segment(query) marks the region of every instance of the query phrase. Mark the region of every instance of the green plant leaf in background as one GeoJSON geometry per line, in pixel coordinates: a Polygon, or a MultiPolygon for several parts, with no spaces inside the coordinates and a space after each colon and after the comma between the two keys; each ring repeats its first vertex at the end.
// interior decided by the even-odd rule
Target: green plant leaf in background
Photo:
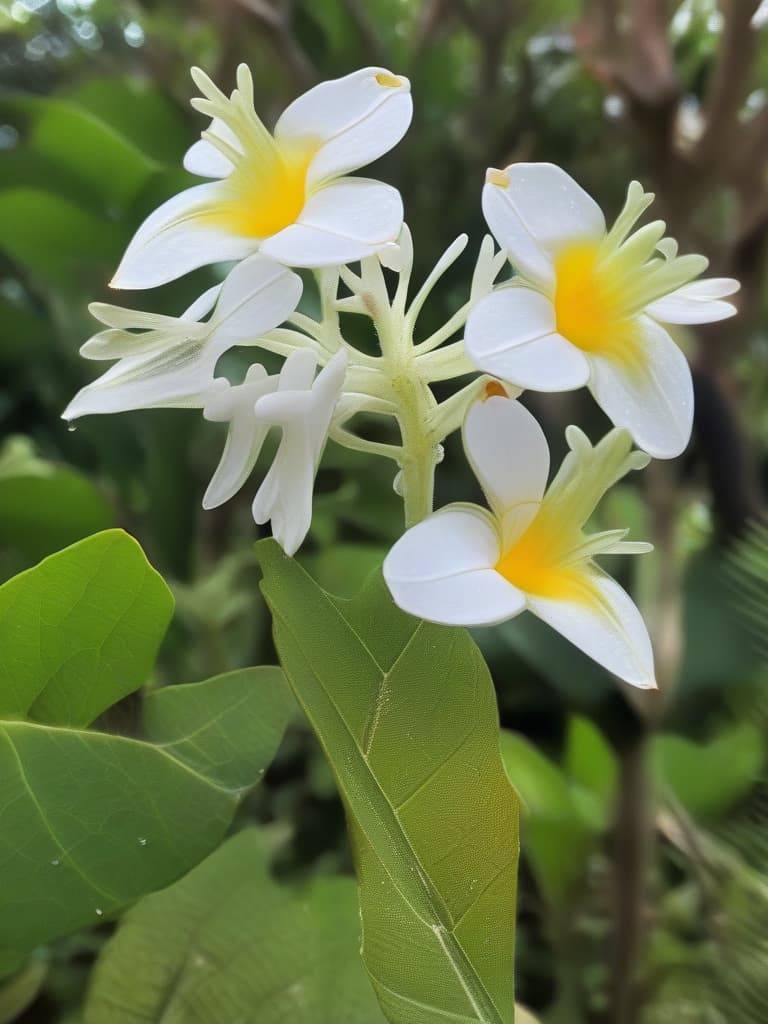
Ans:
{"type": "Polygon", "coordinates": [[[705,744],[696,743],[684,737],[670,734],[660,735],[654,738],[651,753],[654,775],[662,795],[670,792],[689,813],[698,819],[717,819],[731,810],[748,795],[753,786],[762,778],[765,759],[765,744],[761,729],[755,723],[744,722],[733,725],[705,744]]]}
{"type": "Polygon", "coordinates": [[[559,911],[563,910],[577,891],[582,881],[597,830],[590,800],[580,799],[587,791],[571,784],[560,767],[539,751],[535,745],[519,734],[504,731],[500,740],[503,762],[523,801],[522,841],[523,851],[541,890],[551,907],[559,911]]]}
{"type": "Polygon", "coordinates": [[[0,939],[0,975],[17,967],[20,954],[46,941],[95,922],[181,875],[217,846],[229,826],[241,795],[257,782],[274,754],[293,703],[279,668],[247,669],[198,683],[156,691],[144,700],[144,739],[135,739],[84,728],[114,702],[139,688],[147,678],[172,611],[171,595],[134,540],[120,531],[108,531],[74,545],[0,587],[0,939]]]}
{"type": "Polygon", "coordinates": [[[238,833],[173,887],[144,899],[129,913],[97,964],[84,1013],[84,1024],[275,1024],[385,1024],[359,955],[359,917],[355,884],[351,878],[331,877],[317,879],[303,892],[271,880],[268,869],[267,844],[256,829],[238,833]]]}
{"type": "Polygon", "coordinates": [[[395,608],[378,573],[352,602],[335,599],[319,588],[297,563],[285,557],[273,540],[257,547],[265,577],[263,589],[273,614],[275,641],[288,679],[328,755],[347,808],[350,831],[358,868],[363,926],[363,958],[387,1019],[395,1024],[434,1024],[438,1022],[508,1024],[513,1020],[513,955],[518,843],[518,802],[501,764],[495,693],[483,659],[466,631],[422,623],[395,608]]]}
{"type": "Polygon", "coordinates": [[[108,501],[86,477],[67,467],[59,467],[37,457],[33,444],[25,436],[15,436],[7,439],[0,452],[0,546],[14,549],[24,560],[26,566],[85,537],[113,526],[114,514],[108,501]]]}

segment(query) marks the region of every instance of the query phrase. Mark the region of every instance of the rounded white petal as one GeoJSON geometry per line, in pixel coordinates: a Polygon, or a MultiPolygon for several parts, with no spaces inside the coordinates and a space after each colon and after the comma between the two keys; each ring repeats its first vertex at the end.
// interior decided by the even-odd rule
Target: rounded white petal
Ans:
{"type": "Polygon", "coordinates": [[[349,263],[374,254],[387,244],[396,241],[402,227],[403,209],[401,194],[393,187],[365,178],[343,178],[321,189],[309,198],[297,222],[264,241],[260,247],[262,253],[283,264],[299,267],[317,267],[349,263]]]}
{"type": "Polygon", "coordinates": [[[547,163],[518,163],[508,166],[503,173],[509,182],[505,185],[487,183],[483,189],[482,204],[487,223],[502,248],[506,250],[511,262],[522,275],[548,289],[554,285],[553,258],[563,247],[578,241],[601,239],[605,232],[605,219],[597,203],[560,167],[547,163]]]}
{"type": "Polygon", "coordinates": [[[471,311],[465,330],[465,346],[468,357],[482,370],[525,389],[552,392],[570,390],[584,386],[589,378],[589,364],[581,351],[556,332],[554,307],[549,299],[541,293],[525,287],[507,287],[492,293],[481,300],[471,311]]]}
{"type": "Polygon", "coordinates": [[[528,606],[531,611],[609,671],[632,685],[642,688],[656,688],[652,648],[646,625],[637,607],[624,589],[610,577],[594,569],[589,575],[596,600],[589,602],[565,601],[528,595],[528,606]]]}
{"type": "Polygon", "coordinates": [[[500,518],[514,506],[540,502],[546,486],[549,470],[549,450],[543,430],[533,415],[517,400],[494,396],[472,405],[463,426],[463,441],[467,457],[496,515],[500,518]]]}
{"type": "Polygon", "coordinates": [[[203,497],[202,506],[207,510],[215,508],[226,502],[239,491],[252,472],[269,428],[258,424],[249,423],[243,418],[238,418],[233,421],[225,443],[225,448],[218,466],[203,497]]]}
{"type": "Polygon", "coordinates": [[[199,322],[212,310],[221,292],[222,285],[220,284],[212,287],[207,290],[196,300],[192,303],[179,319],[183,321],[199,322]]]}
{"type": "Polygon", "coordinates": [[[690,369],[684,355],[664,328],[649,317],[641,316],[637,322],[642,334],[643,359],[626,364],[609,358],[592,355],[590,359],[591,369],[590,389],[596,400],[616,426],[628,429],[638,446],[655,458],[675,458],[685,449],[690,439],[693,419],[693,387],[690,369]]]}
{"type": "Polygon", "coordinates": [[[216,341],[235,345],[247,340],[257,338],[278,326],[295,310],[301,296],[303,287],[301,277],[257,252],[235,266],[223,283],[213,320],[216,341]]]}
{"type": "Polygon", "coordinates": [[[491,518],[477,506],[449,506],[408,530],[395,544],[385,559],[383,567],[384,578],[397,605],[412,615],[443,624],[473,626],[495,624],[519,614],[525,607],[525,596],[494,569],[500,555],[499,536],[491,518]]]}
{"type": "Polygon", "coordinates": [[[409,80],[381,68],[369,67],[332,81],[323,82],[295,100],[280,117],[274,132],[278,145],[300,145],[315,141],[320,145],[308,169],[307,181],[310,188],[320,183],[367,165],[386,153],[400,141],[407,130],[412,117],[412,103],[409,80]]]}
{"type": "Polygon", "coordinates": [[[111,284],[114,288],[133,289],[152,288],[173,280],[197,268],[218,262],[242,259],[256,249],[258,244],[254,239],[240,237],[217,225],[216,212],[220,201],[222,185],[218,182],[210,182],[192,187],[166,201],[143,222],[130,242],[111,284]]]}
{"type": "Polygon", "coordinates": [[[254,363],[249,367],[244,382],[240,385],[233,386],[222,378],[215,378],[219,388],[208,396],[203,409],[203,415],[208,421],[228,423],[228,432],[222,457],[203,498],[203,508],[212,509],[224,503],[237,493],[250,475],[253,469],[268,431],[269,427],[257,421],[254,410],[255,403],[264,395],[276,387],[277,381],[275,377],[270,377],[261,365],[254,363]]]}
{"type": "MultiPolygon", "coordinates": [[[[213,145],[205,139],[201,139],[188,149],[183,161],[184,168],[192,173],[202,177],[217,178],[223,178],[229,175],[233,168],[231,162],[213,145]]],[[[208,131],[217,136],[238,152],[243,152],[242,144],[232,130],[220,118],[213,118],[208,131]]]]}
{"type": "Polygon", "coordinates": [[[655,319],[665,323],[680,324],[698,324],[714,322],[733,316],[738,311],[732,303],[721,301],[724,297],[734,294],[740,287],[738,280],[727,278],[712,278],[697,281],[681,287],[646,307],[646,313],[655,319]]]}

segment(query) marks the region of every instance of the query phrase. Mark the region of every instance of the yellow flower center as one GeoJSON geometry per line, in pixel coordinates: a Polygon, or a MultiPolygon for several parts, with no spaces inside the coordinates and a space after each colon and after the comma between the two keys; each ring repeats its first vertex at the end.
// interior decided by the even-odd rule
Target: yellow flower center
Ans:
{"type": "Polygon", "coordinates": [[[501,557],[495,567],[496,571],[525,593],[558,600],[589,603],[593,598],[588,576],[579,564],[563,565],[563,558],[570,545],[564,542],[562,525],[556,522],[544,511],[540,511],[525,531],[501,557]]]}
{"type": "Polygon", "coordinates": [[[587,352],[627,362],[635,362],[640,353],[640,338],[636,326],[626,311],[626,283],[619,272],[598,262],[599,246],[596,242],[574,244],[561,252],[555,263],[556,281],[554,302],[558,332],[575,346],[587,352]]]}
{"type": "Polygon", "coordinates": [[[244,237],[263,239],[273,235],[295,222],[303,210],[307,197],[307,170],[317,148],[307,146],[294,152],[276,151],[273,158],[262,161],[255,167],[249,162],[244,162],[233,171],[226,183],[232,198],[222,204],[216,219],[227,230],[244,237]]]}

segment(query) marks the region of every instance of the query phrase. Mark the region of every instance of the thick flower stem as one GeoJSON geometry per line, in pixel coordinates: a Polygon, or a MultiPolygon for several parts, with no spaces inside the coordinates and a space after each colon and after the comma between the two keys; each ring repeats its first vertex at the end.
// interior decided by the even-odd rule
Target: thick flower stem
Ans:
{"type": "Polygon", "coordinates": [[[382,368],[389,381],[391,391],[390,398],[395,408],[401,436],[402,456],[400,462],[401,473],[397,490],[403,497],[405,509],[405,526],[409,528],[427,517],[433,511],[434,472],[440,457],[438,441],[431,427],[432,414],[437,404],[428,384],[422,378],[417,365],[411,330],[400,310],[392,307],[387,301],[381,301],[386,293],[379,290],[377,294],[368,296],[368,304],[376,326],[382,353],[382,368]]]}
{"type": "Polygon", "coordinates": [[[409,528],[427,517],[433,509],[434,475],[438,457],[438,447],[428,426],[429,416],[435,404],[428,386],[422,382],[413,368],[392,379],[393,389],[398,398],[398,419],[400,427],[402,447],[401,475],[399,489],[403,497],[405,509],[405,526],[409,528]]]}

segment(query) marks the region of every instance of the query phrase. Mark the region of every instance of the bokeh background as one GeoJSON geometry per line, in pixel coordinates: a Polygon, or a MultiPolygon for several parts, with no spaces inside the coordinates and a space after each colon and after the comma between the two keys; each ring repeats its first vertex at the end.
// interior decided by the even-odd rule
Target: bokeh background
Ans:
{"type": "MultiPolygon", "coordinates": [[[[633,177],[658,194],[653,213],[666,219],[683,250],[705,252],[715,272],[742,280],[738,319],[676,335],[694,366],[697,397],[694,436],[688,453],[616,488],[599,511],[600,526],[625,526],[657,545],[654,555],[610,565],[648,615],[657,654],[661,695],[637,700],[587,659],[529,617],[477,635],[497,681],[505,759],[525,801],[517,972],[517,996],[549,1024],[765,1024],[768,1015],[768,787],[766,783],[768,536],[760,526],[766,476],[768,357],[766,318],[768,239],[768,3],[753,0],[183,0],[3,0],[0,9],[0,570],[2,580],[73,541],[112,524],[129,529],[174,588],[178,609],[151,685],[193,680],[273,659],[268,618],[258,591],[248,488],[221,511],[203,514],[199,501],[220,452],[222,436],[196,412],[151,411],[85,420],[70,432],[59,416],[70,398],[100,368],[78,358],[78,347],[96,329],[85,308],[90,300],[116,301],[105,285],[135,227],[159,202],[195,181],[181,169],[181,157],[202,126],[190,107],[189,65],[198,63],[228,90],[241,60],[253,69],[260,112],[268,124],[305,87],[372,63],[410,76],[416,105],[413,130],[375,171],[402,190],[415,241],[417,282],[459,232],[469,232],[470,246],[433,296],[420,321],[424,337],[462,303],[484,229],[479,204],[484,168],[517,160],[551,160],[565,166],[614,216],[633,177]]],[[[390,464],[329,446],[319,479],[314,523],[300,558],[329,590],[351,595],[402,528],[390,464]]],[[[297,719],[265,781],[242,815],[283,829],[279,871],[298,877],[350,867],[341,808],[329,772],[307,727],[297,719]]],[[[108,924],[59,943],[50,953],[50,969],[22,1016],[0,1020],[75,1022],[92,963],[110,930],[108,924]]],[[[546,427],[558,460],[566,423],[579,422],[596,439],[608,425],[587,394],[525,397],[546,427]]],[[[148,294],[118,296],[127,305],[177,314],[221,273],[215,267],[148,294]]],[[[474,498],[477,490],[454,439],[438,472],[438,501],[474,498]]],[[[130,728],[131,701],[111,713],[111,729],[130,728]]]]}

